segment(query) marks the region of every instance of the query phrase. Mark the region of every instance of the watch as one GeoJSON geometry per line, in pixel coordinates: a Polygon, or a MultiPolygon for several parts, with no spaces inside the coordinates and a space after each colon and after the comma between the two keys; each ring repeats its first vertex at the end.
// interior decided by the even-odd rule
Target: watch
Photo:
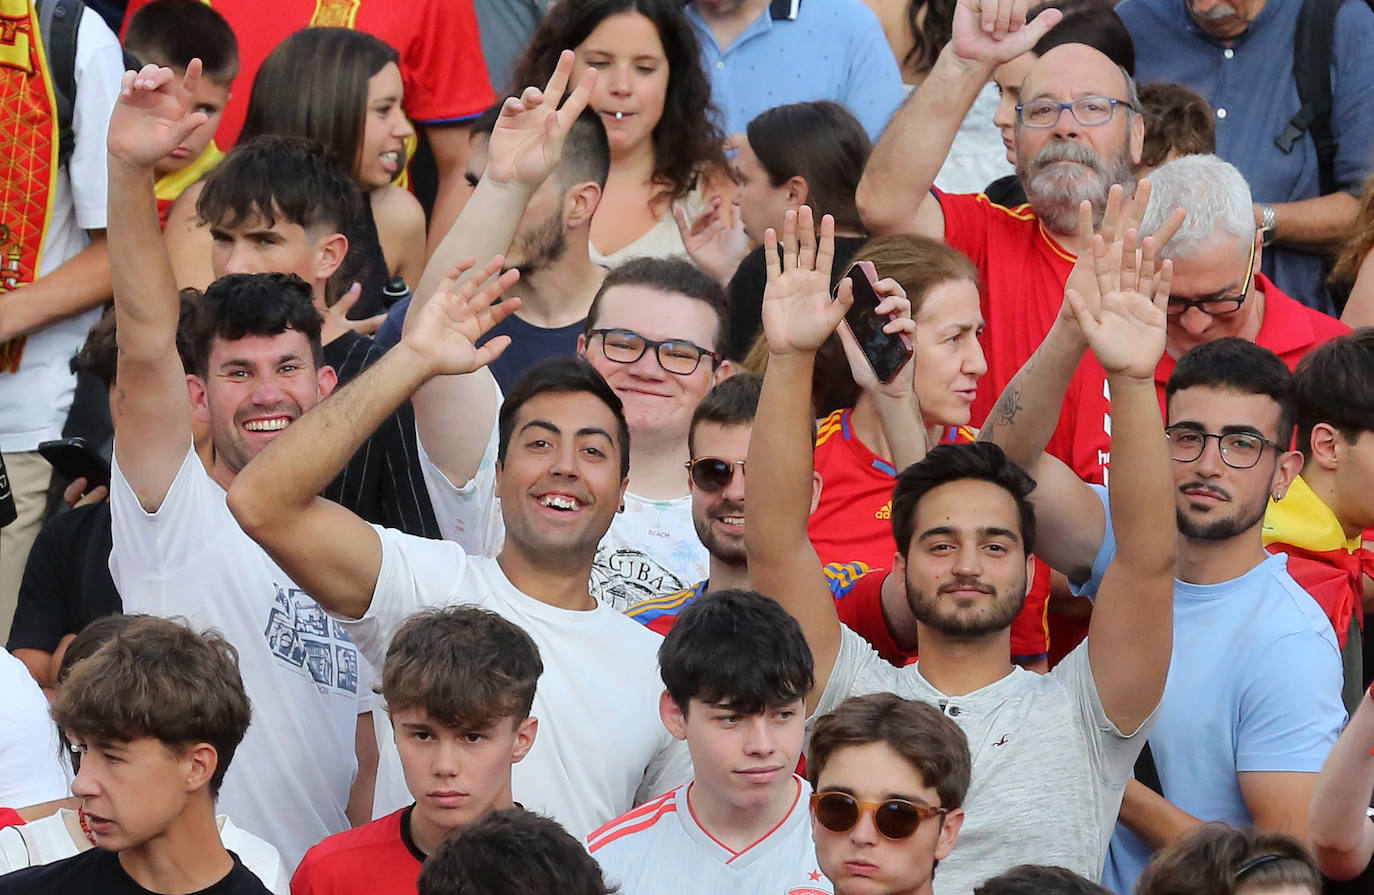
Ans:
{"type": "Polygon", "coordinates": [[[1276,213],[1272,205],[1262,202],[1259,206],[1261,214],[1260,231],[1262,235],[1262,243],[1265,247],[1273,243],[1275,235],[1276,213]]]}

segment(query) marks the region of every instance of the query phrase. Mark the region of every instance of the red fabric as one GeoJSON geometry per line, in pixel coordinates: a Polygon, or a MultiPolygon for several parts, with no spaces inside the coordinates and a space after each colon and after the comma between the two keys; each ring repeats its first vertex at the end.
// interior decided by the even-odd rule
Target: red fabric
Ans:
{"type": "Polygon", "coordinates": [[[366,824],[328,837],[307,852],[291,880],[291,895],[355,895],[360,892],[372,895],[414,895],[422,862],[407,846],[402,836],[401,821],[406,808],[366,824]]]}
{"type": "Polygon", "coordinates": [[[1363,596],[1363,576],[1368,575],[1374,576],[1374,554],[1364,547],[1352,552],[1342,549],[1315,551],[1276,542],[1266,546],[1271,553],[1287,553],[1287,571],[1318,603],[1331,621],[1340,647],[1345,648],[1352,617],[1357,618],[1361,631],[1364,627],[1363,596]]]}
{"type": "MultiPolygon", "coordinates": [[[[265,58],[288,35],[313,24],[332,24],[352,16],[351,26],[382,39],[400,52],[406,112],[419,125],[459,121],[478,115],[495,101],[480,46],[477,19],[471,0],[251,0],[212,0],[211,4],[231,25],[239,42],[240,70],[215,140],[225,150],[236,142],[243,123],[254,77],[265,58]]],[[[129,0],[125,23],[151,0],[129,0]]]]}
{"type": "Polygon", "coordinates": [[[0,828],[24,825],[25,821],[14,809],[8,808],[0,808],[0,828]]]}

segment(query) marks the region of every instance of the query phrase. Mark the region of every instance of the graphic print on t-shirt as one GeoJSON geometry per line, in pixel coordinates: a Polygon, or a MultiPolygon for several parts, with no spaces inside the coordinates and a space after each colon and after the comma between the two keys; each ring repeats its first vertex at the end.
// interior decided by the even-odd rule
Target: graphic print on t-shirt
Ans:
{"type": "Polygon", "coordinates": [[[322,692],[339,691],[356,694],[358,689],[358,651],[342,627],[334,621],[301,589],[293,587],[285,588],[274,582],[275,598],[264,635],[275,658],[295,671],[308,674],[322,692]]]}
{"type": "Polygon", "coordinates": [[[604,543],[596,553],[590,584],[590,592],[598,601],[622,612],[652,597],[681,590],[687,587],[687,583],[645,551],[631,547],[607,548],[604,543]]]}

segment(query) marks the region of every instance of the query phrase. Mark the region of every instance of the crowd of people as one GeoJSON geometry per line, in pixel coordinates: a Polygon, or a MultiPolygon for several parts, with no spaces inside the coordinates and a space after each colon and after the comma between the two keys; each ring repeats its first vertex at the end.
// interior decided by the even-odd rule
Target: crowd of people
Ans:
{"type": "Polygon", "coordinates": [[[1319,895],[1374,891],[1374,662],[1363,626],[1374,580],[1374,93],[1374,10],[1352,0],[396,0],[15,0],[4,4],[0,320],[0,820],[0,894],[569,895],[1319,895]]]}

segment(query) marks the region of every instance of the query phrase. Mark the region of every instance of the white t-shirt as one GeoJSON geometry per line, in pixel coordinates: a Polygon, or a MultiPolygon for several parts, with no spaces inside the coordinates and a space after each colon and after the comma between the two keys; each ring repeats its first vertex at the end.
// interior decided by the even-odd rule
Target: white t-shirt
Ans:
{"type": "Polygon", "coordinates": [[[379,665],[394,634],[409,616],[426,607],[465,604],[483,606],[524,629],[537,644],[544,667],[532,709],[540,724],[533,747],[524,760],[513,766],[513,797],[528,809],[551,815],[579,839],[611,819],[690,778],[690,758],[684,744],[670,736],[659,719],[658,704],[663,687],[657,672],[656,652],[661,638],[636,622],[603,606],[581,611],[552,607],[515,589],[494,559],[470,556],[454,543],[411,536],[376,526],[382,545],[382,564],[371,605],[363,618],[343,623],[367,659],[379,665]]]}
{"type": "Polygon", "coordinates": [[[1085,641],[1045,676],[1016,667],[1003,679],[966,695],[951,697],[939,692],[920,674],[919,664],[898,668],[885,661],[853,631],[843,627],[840,651],[815,715],[832,712],[845,698],[884,691],[937,706],[966,733],[972,758],[972,783],[963,805],[967,816],[952,854],[941,862],[933,883],[936,895],[965,895],[987,878],[1018,864],[1060,865],[1092,880],[1099,878],[1127,779],[1153,724],[1153,716],[1128,738],[1106,717],[1093,677],[1085,641]]]}
{"type": "MultiPolygon", "coordinates": [[[[624,511],[617,514],[598,547],[588,589],[601,602],[622,613],[646,599],[687,589],[709,576],[709,554],[693,528],[691,495],[669,500],[651,500],[626,492],[624,511]]],[[[504,525],[494,480],[498,441],[494,426],[476,475],[461,488],[454,487],[429,458],[421,444],[419,452],[422,471],[443,537],[461,545],[472,556],[498,556],[504,540],[504,525]]]]}
{"type": "Polygon", "coordinates": [[[811,788],[806,781],[796,776],[797,796],[782,824],[739,853],[727,847],[700,826],[688,803],[689,786],[682,786],[605,825],[587,838],[588,849],[601,865],[608,884],[629,895],[678,895],[689,891],[717,895],[828,895],[834,889],[819,869],[812,837],[809,807],[811,788]]]}
{"type": "Polygon", "coordinates": [[[110,569],[126,611],[184,618],[194,629],[217,628],[238,651],[242,676],[254,718],[227,774],[217,805],[241,825],[274,844],[292,869],[311,845],[350,827],[345,810],[356,770],[355,742],[358,713],[369,710],[371,671],[342,627],[333,621],[242,531],[226,505],[226,493],[209,475],[188,442],[187,455],[157,513],[146,513],[115,462],[110,496],[113,538],[110,569]]]}
{"type": "MultiPolygon", "coordinates": [[[[68,819],[75,825],[77,812],[64,808],[54,814],[27,824],[0,829],[0,875],[33,866],[41,866],[72,857],[84,851],[73,839],[68,819]]],[[[275,895],[289,895],[289,877],[278,853],[272,845],[235,826],[226,815],[217,815],[216,820],[223,846],[239,856],[241,862],[275,895]]]]}
{"type": "MultiPolygon", "coordinates": [[[[83,14],[78,28],[74,68],[76,91],[73,113],[74,147],[66,168],[55,179],[49,225],[44,235],[38,276],[47,275],[84,248],[89,241],[86,231],[107,227],[107,177],[106,133],[125,67],[118,40],[97,14],[83,14]]],[[[0,373],[0,447],[5,453],[35,450],[40,441],[59,438],[75,391],[75,377],[68,364],[102,311],[96,308],[54,324],[27,337],[18,373],[0,373]]]]}
{"type": "Polygon", "coordinates": [[[0,649],[0,806],[19,808],[62,799],[69,795],[67,780],[61,768],[59,736],[49,711],[48,701],[24,664],[4,649],[0,649]]]}

